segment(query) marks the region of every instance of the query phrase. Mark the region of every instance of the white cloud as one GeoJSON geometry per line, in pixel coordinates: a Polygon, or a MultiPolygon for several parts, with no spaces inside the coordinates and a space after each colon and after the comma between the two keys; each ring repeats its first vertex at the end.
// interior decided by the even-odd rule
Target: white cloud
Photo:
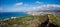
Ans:
{"type": "Polygon", "coordinates": [[[20,3],[16,3],[15,6],[19,6],[23,5],[23,2],[18,2],[20,3]]]}
{"type": "Polygon", "coordinates": [[[21,8],[12,8],[11,11],[14,12],[20,12],[24,10],[21,8]]]}
{"type": "Polygon", "coordinates": [[[36,7],[32,7],[33,10],[37,8],[36,7]]]}
{"type": "Polygon", "coordinates": [[[28,4],[24,4],[24,6],[28,7],[30,5],[28,4]]]}
{"type": "Polygon", "coordinates": [[[53,9],[51,10],[60,9],[60,5],[48,4],[49,5],[44,5],[40,8],[44,9],[48,9],[50,10],[53,9]]]}
{"type": "Polygon", "coordinates": [[[0,11],[4,10],[2,9],[4,8],[0,7],[0,11]]]}
{"type": "Polygon", "coordinates": [[[60,5],[48,4],[46,5],[45,5],[34,7],[32,9],[36,10],[34,11],[39,10],[60,10],[60,5]]]}
{"type": "Polygon", "coordinates": [[[43,4],[43,2],[36,1],[35,3],[38,4],[43,4]]]}

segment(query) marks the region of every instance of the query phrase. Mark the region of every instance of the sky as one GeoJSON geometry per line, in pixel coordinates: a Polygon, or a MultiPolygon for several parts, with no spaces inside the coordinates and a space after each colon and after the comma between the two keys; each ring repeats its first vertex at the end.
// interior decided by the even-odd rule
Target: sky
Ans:
{"type": "Polygon", "coordinates": [[[35,10],[52,10],[50,9],[54,10],[52,9],[58,9],[59,11],[60,7],[60,0],[0,0],[0,12],[22,12],[35,10]]]}

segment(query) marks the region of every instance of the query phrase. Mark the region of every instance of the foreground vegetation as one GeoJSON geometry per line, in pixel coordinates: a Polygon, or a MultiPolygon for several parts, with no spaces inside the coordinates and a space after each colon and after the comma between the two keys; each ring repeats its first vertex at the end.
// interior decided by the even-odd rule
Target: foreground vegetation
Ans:
{"type": "Polygon", "coordinates": [[[47,25],[49,25],[49,26],[50,27],[50,24],[52,22],[52,24],[57,26],[60,27],[60,18],[50,14],[46,15],[42,15],[38,16],[27,16],[18,18],[12,19],[7,20],[3,21],[0,22],[0,27],[49,27],[47,25]],[[49,21],[50,19],[51,21],[49,21]]]}
{"type": "Polygon", "coordinates": [[[60,18],[58,16],[50,15],[49,14],[50,19],[52,22],[53,23],[59,26],[60,27],[60,18]]]}

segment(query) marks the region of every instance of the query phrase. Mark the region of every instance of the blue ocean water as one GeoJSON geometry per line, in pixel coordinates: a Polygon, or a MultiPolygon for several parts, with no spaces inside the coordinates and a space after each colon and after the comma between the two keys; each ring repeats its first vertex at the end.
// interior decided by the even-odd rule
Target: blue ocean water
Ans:
{"type": "Polygon", "coordinates": [[[23,12],[0,12],[0,20],[6,19],[7,18],[16,17],[27,16],[29,15],[23,12]]]}

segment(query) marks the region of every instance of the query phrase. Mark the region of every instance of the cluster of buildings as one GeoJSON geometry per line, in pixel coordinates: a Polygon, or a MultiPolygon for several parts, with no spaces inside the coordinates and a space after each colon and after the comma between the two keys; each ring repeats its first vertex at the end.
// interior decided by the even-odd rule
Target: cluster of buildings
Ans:
{"type": "Polygon", "coordinates": [[[35,15],[40,15],[51,14],[55,15],[55,13],[53,12],[28,12],[26,13],[34,16],[35,15]]]}

